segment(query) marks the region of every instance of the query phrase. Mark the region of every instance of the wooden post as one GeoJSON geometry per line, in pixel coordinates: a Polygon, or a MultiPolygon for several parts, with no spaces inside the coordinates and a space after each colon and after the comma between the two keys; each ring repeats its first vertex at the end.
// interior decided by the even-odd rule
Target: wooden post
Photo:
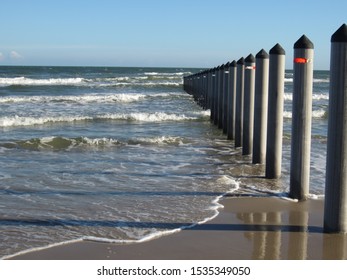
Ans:
{"type": "Polygon", "coordinates": [[[311,134],[312,104],[313,70],[313,44],[304,34],[294,45],[294,77],[292,119],[291,148],[290,188],[289,197],[300,200],[306,200],[309,193],[310,158],[311,134]]]}
{"type": "Polygon", "coordinates": [[[228,93],[229,93],[228,104],[228,108],[227,127],[227,137],[230,141],[235,139],[235,111],[236,91],[236,61],[234,60],[230,63],[229,72],[229,88],[230,86],[228,93]]]}
{"type": "Polygon", "coordinates": [[[213,124],[214,121],[215,115],[215,106],[216,92],[215,88],[216,80],[216,68],[214,68],[212,69],[211,78],[211,94],[210,109],[211,111],[210,116],[210,120],[213,124]]]}
{"type": "Polygon", "coordinates": [[[242,146],[243,132],[243,113],[244,91],[244,59],[242,56],[237,62],[237,74],[236,95],[236,103],[235,114],[236,112],[235,119],[235,148],[240,147],[242,146]]]}
{"type": "Polygon", "coordinates": [[[255,90],[254,129],[253,152],[252,162],[255,164],[264,164],[266,156],[266,139],[267,127],[268,93],[269,65],[269,56],[267,52],[263,49],[257,53],[256,58],[255,90]]]}
{"type": "Polygon", "coordinates": [[[245,62],[244,97],[244,114],[243,121],[244,119],[243,130],[243,148],[242,155],[251,155],[253,148],[253,134],[254,112],[254,101],[255,79],[255,57],[251,54],[245,58],[245,62]]]}
{"type": "Polygon", "coordinates": [[[224,69],[224,75],[223,94],[223,114],[222,123],[223,133],[226,134],[227,134],[227,115],[228,111],[229,95],[230,72],[229,70],[230,66],[230,62],[229,62],[225,64],[224,69]]]}
{"type": "Polygon", "coordinates": [[[222,128],[223,114],[223,98],[224,80],[224,64],[220,66],[219,73],[219,79],[218,84],[219,82],[218,89],[218,119],[217,124],[219,129],[222,128]]]}
{"type": "Polygon", "coordinates": [[[347,25],[343,24],[331,37],[330,81],[328,133],[327,154],[326,177],[325,203],[324,216],[324,228],[325,232],[347,232],[347,25]]]}
{"type": "Polygon", "coordinates": [[[220,67],[219,65],[216,69],[215,76],[214,94],[214,113],[213,122],[216,126],[218,123],[218,112],[219,92],[219,81],[220,71],[220,67]]]}
{"type": "Polygon", "coordinates": [[[281,177],[282,150],[283,120],[283,103],[284,87],[285,65],[285,51],[278,43],[270,50],[269,73],[269,82],[268,105],[268,114],[267,137],[266,162],[266,178],[273,179],[281,177]]]}

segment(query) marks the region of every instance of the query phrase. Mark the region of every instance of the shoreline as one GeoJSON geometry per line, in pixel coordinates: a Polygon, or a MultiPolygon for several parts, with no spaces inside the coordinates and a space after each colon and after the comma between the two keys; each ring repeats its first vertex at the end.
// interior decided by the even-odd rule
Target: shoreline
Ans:
{"type": "Polygon", "coordinates": [[[220,214],[219,209],[224,208],[224,205],[220,203],[220,200],[227,196],[232,194],[239,189],[237,184],[235,188],[228,191],[222,195],[218,196],[211,202],[212,206],[211,205],[210,210],[214,211],[213,215],[195,223],[184,225],[180,227],[174,229],[170,229],[165,231],[152,234],[144,237],[140,239],[128,240],[115,240],[106,238],[88,237],[82,237],[77,239],[69,240],[57,243],[53,243],[45,246],[28,249],[15,253],[1,257],[0,260],[15,259],[20,256],[29,254],[34,253],[38,251],[48,250],[53,248],[67,245],[82,242],[91,242],[101,244],[113,244],[120,245],[139,244],[160,238],[165,236],[174,234],[179,232],[183,230],[189,229],[198,225],[204,224],[212,220],[220,214]]]}
{"type": "Polygon", "coordinates": [[[8,258],[18,260],[160,260],[193,260],[242,259],[246,260],[257,259],[269,260],[282,259],[290,260],[311,259],[323,260],[328,259],[347,259],[347,234],[323,234],[323,219],[324,199],[312,199],[302,202],[296,202],[277,197],[260,197],[232,194],[224,197],[218,202],[225,207],[218,209],[219,214],[205,223],[198,224],[193,227],[185,228],[177,232],[142,242],[122,243],[107,243],[91,241],[79,241],[25,253],[8,258]]]}

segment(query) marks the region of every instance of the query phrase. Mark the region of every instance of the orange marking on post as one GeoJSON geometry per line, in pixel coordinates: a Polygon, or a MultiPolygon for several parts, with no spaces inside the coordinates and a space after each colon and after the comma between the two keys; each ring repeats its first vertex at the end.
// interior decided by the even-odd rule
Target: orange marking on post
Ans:
{"type": "Polygon", "coordinates": [[[294,63],[303,64],[307,63],[309,60],[305,58],[294,58],[294,63]]]}

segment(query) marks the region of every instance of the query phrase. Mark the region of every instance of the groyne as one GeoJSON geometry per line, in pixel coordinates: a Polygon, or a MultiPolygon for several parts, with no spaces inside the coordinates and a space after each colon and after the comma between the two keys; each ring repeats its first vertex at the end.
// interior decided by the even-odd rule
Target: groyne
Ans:
{"type": "MultiPolygon", "coordinates": [[[[184,90],[193,96],[196,101],[202,108],[211,110],[211,122],[221,129],[228,139],[233,140],[236,149],[242,149],[242,155],[251,155],[253,164],[265,164],[265,177],[269,179],[281,178],[283,121],[283,106],[285,63],[286,52],[280,44],[275,44],[268,53],[263,49],[258,52],[255,57],[251,54],[215,67],[184,77],[184,90]]],[[[347,25],[343,24],[331,37],[330,85],[329,94],[328,133],[325,197],[324,218],[324,232],[347,232],[347,25]]],[[[290,180],[289,197],[302,201],[307,199],[309,194],[310,161],[312,103],[314,44],[306,35],[302,35],[293,45],[293,93],[291,145],[290,180]]]]}

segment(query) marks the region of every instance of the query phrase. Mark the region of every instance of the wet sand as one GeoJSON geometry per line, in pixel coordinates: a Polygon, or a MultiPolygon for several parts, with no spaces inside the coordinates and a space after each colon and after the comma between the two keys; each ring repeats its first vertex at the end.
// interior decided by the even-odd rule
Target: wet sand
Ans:
{"type": "Polygon", "coordinates": [[[169,235],[141,243],[125,244],[115,244],[87,241],[82,241],[54,247],[17,256],[12,259],[49,260],[107,260],[111,259],[132,260],[168,260],[172,259],[177,260],[187,259],[200,260],[235,259],[239,260],[264,259],[268,260],[281,259],[316,259],[320,260],[329,259],[347,259],[347,235],[341,234],[323,234],[323,200],[310,200],[303,202],[295,202],[276,197],[253,197],[240,195],[222,198],[221,202],[224,206],[217,217],[206,223],[169,235]]]}

